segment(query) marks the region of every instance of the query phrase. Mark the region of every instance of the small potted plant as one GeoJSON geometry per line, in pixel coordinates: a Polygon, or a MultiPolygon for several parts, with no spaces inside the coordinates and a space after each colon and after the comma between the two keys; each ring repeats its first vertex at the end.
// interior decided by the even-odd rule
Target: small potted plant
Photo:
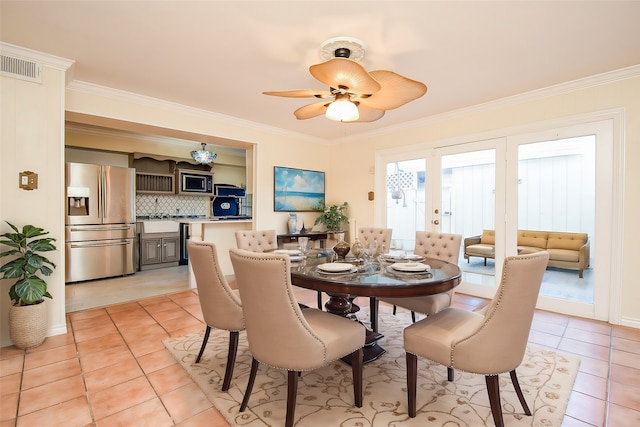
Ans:
{"type": "Polygon", "coordinates": [[[324,212],[316,218],[315,223],[316,225],[321,223],[325,225],[326,230],[335,233],[343,232],[343,224],[349,224],[348,216],[344,213],[348,206],[347,201],[340,205],[331,205],[327,206],[321,201],[316,208],[324,212]]]}
{"type": "Polygon", "coordinates": [[[48,277],[56,266],[53,262],[38,253],[52,251],[57,248],[51,243],[57,239],[48,237],[40,238],[50,232],[31,225],[25,225],[21,231],[14,225],[6,221],[14,231],[0,235],[0,244],[10,247],[11,249],[0,253],[0,258],[7,257],[13,258],[0,267],[1,279],[18,279],[9,289],[9,294],[12,304],[9,310],[9,322],[11,339],[18,348],[26,349],[36,347],[45,340],[47,328],[47,312],[44,298],[52,298],[47,289],[47,284],[38,274],[48,277]]]}
{"type": "Polygon", "coordinates": [[[323,213],[315,219],[315,224],[319,224],[322,223],[329,232],[333,233],[338,242],[333,248],[334,251],[340,259],[344,259],[350,250],[349,244],[344,241],[344,234],[343,224],[349,224],[348,216],[344,213],[348,206],[347,201],[340,205],[331,205],[327,206],[322,202],[317,206],[318,210],[322,209],[323,213]]]}

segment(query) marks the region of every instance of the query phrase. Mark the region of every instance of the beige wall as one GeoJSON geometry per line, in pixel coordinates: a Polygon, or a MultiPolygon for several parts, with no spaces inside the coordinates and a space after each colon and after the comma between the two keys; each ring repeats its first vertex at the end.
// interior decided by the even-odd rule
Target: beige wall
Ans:
{"type": "MultiPolygon", "coordinates": [[[[65,71],[45,66],[43,70],[43,80],[41,84],[2,76],[0,80],[1,90],[0,186],[0,229],[2,233],[12,231],[4,221],[8,221],[20,228],[28,224],[40,227],[50,232],[50,236],[56,239],[57,250],[45,254],[57,267],[51,276],[46,279],[49,291],[54,299],[47,300],[49,324],[48,336],[66,332],[64,280],[64,215],[63,202],[64,194],[63,143],[65,71]],[[38,174],[38,188],[30,191],[19,189],[18,184],[20,171],[31,171],[38,174]]],[[[0,319],[0,346],[10,345],[7,314],[10,303],[7,292],[15,280],[2,280],[0,303],[2,315],[0,319]]],[[[9,258],[3,258],[2,263],[6,262],[9,258]]]]}

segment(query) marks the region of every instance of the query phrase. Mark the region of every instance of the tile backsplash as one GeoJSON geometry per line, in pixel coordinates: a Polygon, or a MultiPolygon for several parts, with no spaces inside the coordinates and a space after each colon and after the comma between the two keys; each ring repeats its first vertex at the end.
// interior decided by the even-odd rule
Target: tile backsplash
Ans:
{"type": "Polygon", "coordinates": [[[167,216],[186,215],[191,216],[207,216],[210,201],[209,197],[195,196],[152,194],[136,194],[136,216],[159,216],[157,215],[167,216]]]}

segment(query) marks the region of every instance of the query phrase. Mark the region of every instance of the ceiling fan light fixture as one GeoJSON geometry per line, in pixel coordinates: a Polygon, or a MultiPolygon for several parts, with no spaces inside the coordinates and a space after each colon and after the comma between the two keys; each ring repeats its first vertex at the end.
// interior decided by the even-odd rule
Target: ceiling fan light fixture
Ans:
{"type": "Polygon", "coordinates": [[[343,122],[349,122],[359,120],[359,112],[355,103],[350,100],[348,95],[338,94],[335,101],[332,102],[327,108],[325,115],[327,119],[343,122]]]}
{"type": "Polygon", "coordinates": [[[213,162],[217,156],[217,154],[206,150],[206,143],[201,143],[202,149],[200,150],[195,150],[191,151],[191,155],[194,160],[198,163],[203,164],[208,164],[213,162]]]}

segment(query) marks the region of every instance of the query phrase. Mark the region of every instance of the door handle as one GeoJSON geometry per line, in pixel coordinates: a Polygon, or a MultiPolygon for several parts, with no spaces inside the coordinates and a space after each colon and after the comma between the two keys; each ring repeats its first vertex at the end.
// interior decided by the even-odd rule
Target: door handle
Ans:
{"type": "Polygon", "coordinates": [[[99,247],[116,246],[129,245],[132,243],[130,242],[114,242],[112,243],[107,243],[85,244],[71,244],[70,248],[90,248],[99,247]]]}
{"type": "Polygon", "coordinates": [[[438,225],[439,225],[439,220],[435,220],[434,219],[433,224],[438,225]]]}
{"type": "Polygon", "coordinates": [[[95,227],[97,228],[71,228],[70,230],[71,232],[86,231],[119,231],[128,230],[132,229],[132,226],[121,226],[119,227],[110,227],[106,228],[106,227],[101,228],[95,227]]]}

